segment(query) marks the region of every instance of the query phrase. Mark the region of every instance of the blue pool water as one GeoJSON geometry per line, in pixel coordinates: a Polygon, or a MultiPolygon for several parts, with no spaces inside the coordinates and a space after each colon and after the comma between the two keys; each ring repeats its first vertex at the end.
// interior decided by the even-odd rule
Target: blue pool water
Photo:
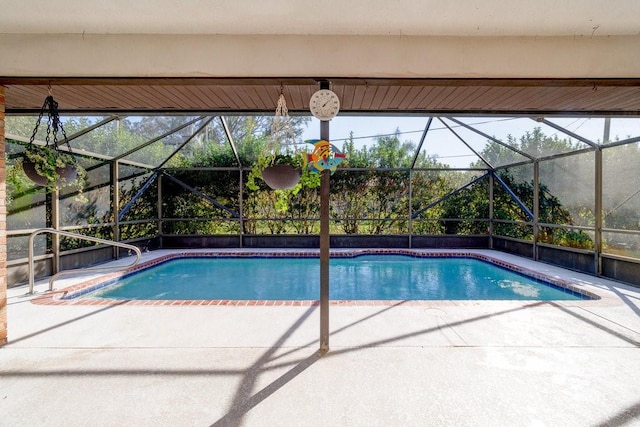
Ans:
{"type": "MultiPolygon", "coordinates": [[[[366,255],[350,258],[332,258],[330,262],[330,299],[335,300],[561,300],[584,299],[579,295],[483,261],[470,258],[421,258],[399,255],[366,255]]],[[[319,300],[319,260],[315,258],[196,258],[175,259],[135,273],[94,292],[89,296],[116,299],[167,300],[319,300]]]]}

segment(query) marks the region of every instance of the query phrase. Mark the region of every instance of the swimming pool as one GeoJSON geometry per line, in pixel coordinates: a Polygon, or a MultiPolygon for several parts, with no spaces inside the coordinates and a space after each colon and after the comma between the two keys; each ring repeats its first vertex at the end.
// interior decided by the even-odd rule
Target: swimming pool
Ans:
{"type": "MultiPolygon", "coordinates": [[[[330,299],[359,301],[376,300],[567,300],[591,299],[584,294],[570,287],[537,277],[532,277],[483,259],[457,256],[421,256],[402,254],[365,254],[333,256],[330,263],[330,299]]],[[[300,256],[294,257],[279,256],[275,257],[191,256],[164,260],[151,267],[68,294],[66,298],[84,297],[117,300],[269,300],[301,301],[317,300],[319,295],[319,262],[317,257],[300,256]]]]}

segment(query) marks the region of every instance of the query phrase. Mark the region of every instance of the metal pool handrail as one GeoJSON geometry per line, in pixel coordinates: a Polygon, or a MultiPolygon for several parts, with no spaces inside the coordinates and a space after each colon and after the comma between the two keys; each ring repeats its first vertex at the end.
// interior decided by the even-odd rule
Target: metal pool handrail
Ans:
{"type": "Polygon", "coordinates": [[[28,244],[29,294],[33,294],[35,278],[34,257],[34,240],[37,235],[44,233],[59,235],[119,247],[135,251],[136,258],[131,265],[107,267],[94,267],[77,269],[60,271],[53,275],[49,281],[49,291],[53,291],[53,283],[59,276],[73,274],[79,272],[89,272],[115,270],[123,269],[135,266],[139,263],[141,256],[141,252],[139,248],[133,245],[108,240],[65,231],[56,230],[51,228],[42,228],[34,231],[30,234],[28,244]]]}

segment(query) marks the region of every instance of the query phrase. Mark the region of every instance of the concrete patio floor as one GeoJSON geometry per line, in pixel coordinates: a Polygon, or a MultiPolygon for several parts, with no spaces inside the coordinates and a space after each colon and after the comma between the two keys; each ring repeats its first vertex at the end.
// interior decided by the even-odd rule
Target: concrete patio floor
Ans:
{"type": "MultiPolygon", "coordinates": [[[[603,297],[599,301],[551,302],[476,301],[453,302],[433,301],[418,306],[399,303],[392,306],[331,306],[330,353],[318,355],[319,313],[318,306],[246,306],[40,305],[31,303],[25,287],[9,288],[8,313],[9,343],[0,349],[0,425],[5,426],[166,426],[623,426],[640,425],[640,289],[496,252],[484,252],[507,261],[573,281],[603,297]]],[[[35,288],[41,295],[47,287],[41,280],[35,288]]],[[[166,252],[160,251],[143,255],[146,260],[166,252]]],[[[60,287],[74,282],[68,278],[60,287]]]]}

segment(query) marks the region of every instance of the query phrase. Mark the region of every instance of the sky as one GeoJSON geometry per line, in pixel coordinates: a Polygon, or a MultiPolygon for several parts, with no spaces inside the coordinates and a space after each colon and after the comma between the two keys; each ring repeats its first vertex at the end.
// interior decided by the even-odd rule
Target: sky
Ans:
{"type": "MultiPolygon", "coordinates": [[[[398,128],[401,133],[400,138],[401,142],[410,141],[418,145],[429,117],[415,116],[339,116],[330,121],[330,141],[340,149],[343,141],[349,138],[349,133],[353,130],[356,147],[371,146],[375,141],[377,135],[393,134],[398,128]]],[[[435,118],[422,148],[430,155],[436,155],[442,162],[447,163],[452,167],[466,167],[477,159],[474,153],[450,130],[441,122],[435,118]]],[[[526,118],[494,117],[466,117],[458,119],[489,135],[504,141],[509,134],[518,138],[535,127],[540,127],[545,135],[550,136],[556,135],[560,138],[571,138],[562,132],[545,124],[526,118]]],[[[604,118],[571,117],[554,118],[548,120],[594,142],[602,141],[604,130],[604,118]]],[[[640,118],[613,118],[611,122],[610,140],[621,139],[640,135],[640,118]]],[[[482,151],[487,142],[486,138],[450,121],[445,121],[449,127],[478,152],[482,151]]],[[[320,122],[313,118],[303,135],[303,139],[318,139],[320,134],[320,122]]]]}
{"type": "MultiPolygon", "coordinates": [[[[354,133],[355,148],[370,147],[376,142],[378,135],[392,135],[399,129],[401,142],[410,142],[418,146],[428,120],[428,116],[402,116],[398,115],[388,116],[357,116],[339,115],[330,121],[330,141],[341,150],[344,141],[348,139],[350,132],[354,133]]],[[[480,153],[487,146],[487,138],[446,119],[443,119],[450,129],[438,119],[434,119],[422,148],[428,155],[436,157],[439,162],[447,164],[452,168],[466,168],[479,160],[474,151],[480,153]],[[471,148],[467,147],[460,139],[462,138],[471,148]]],[[[457,119],[487,134],[505,142],[509,134],[517,138],[539,126],[545,135],[561,138],[572,138],[562,132],[543,123],[524,117],[487,116],[483,117],[457,117],[457,119]]],[[[603,140],[605,118],[573,117],[550,117],[548,120],[596,143],[603,140]]],[[[640,117],[611,118],[610,140],[623,139],[640,136],[640,117]]],[[[320,138],[320,121],[312,117],[302,136],[302,140],[320,138]]],[[[572,139],[581,148],[589,147],[572,139]]],[[[136,120],[134,116],[128,120],[136,120]]]]}

